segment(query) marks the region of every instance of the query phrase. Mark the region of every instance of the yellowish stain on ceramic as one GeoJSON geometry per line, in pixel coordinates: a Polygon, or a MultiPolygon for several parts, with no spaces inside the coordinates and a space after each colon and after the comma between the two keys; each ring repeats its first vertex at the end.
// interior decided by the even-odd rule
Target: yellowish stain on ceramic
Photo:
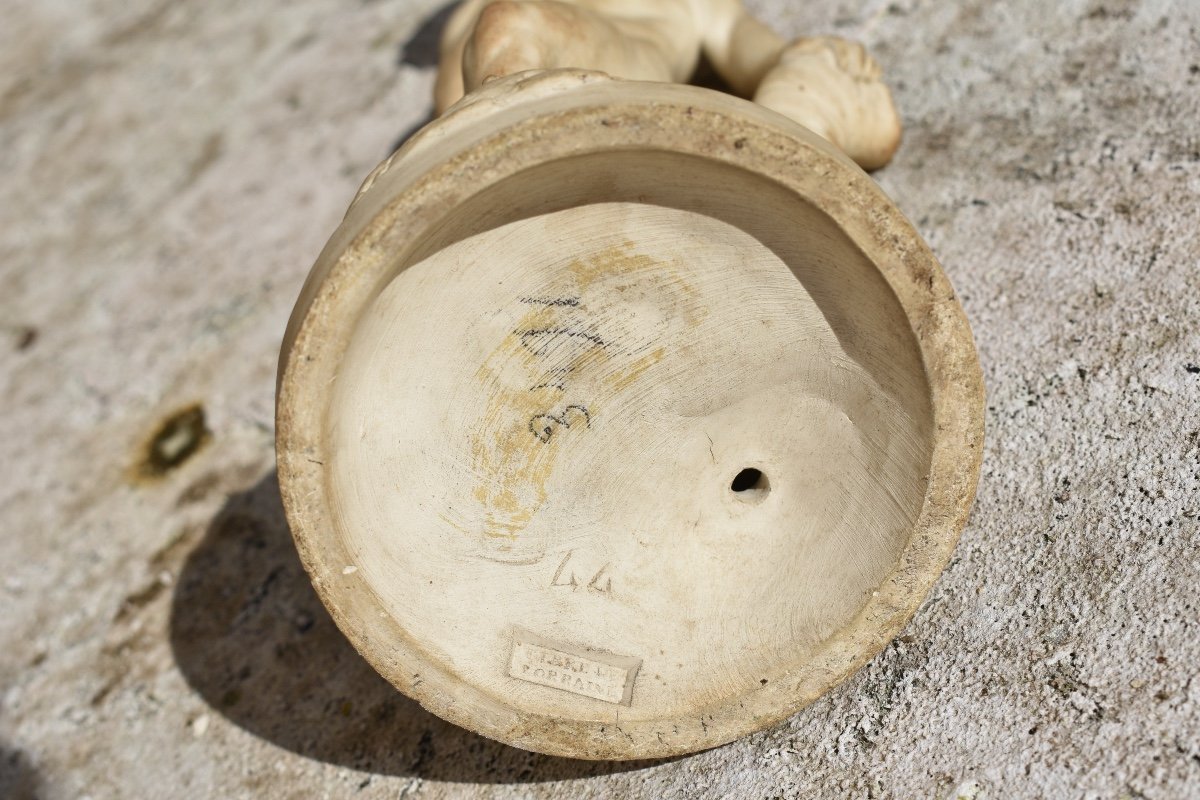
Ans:
{"type": "Polygon", "coordinates": [[[634,284],[663,305],[667,315],[682,313],[685,323],[693,326],[703,314],[679,300],[695,296],[695,289],[681,277],[682,264],[662,261],[635,251],[631,241],[571,261],[543,297],[577,297],[579,302],[532,304],[478,369],[475,376],[488,400],[484,414],[470,436],[471,471],[476,482],[472,495],[481,507],[481,533],[490,556],[503,561],[537,559],[545,546],[539,542],[522,542],[522,534],[547,501],[547,486],[563,448],[573,445],[603,414],[605,398],[628,390],[666,356],[667,348],[660,345],[629,362],[629,356],[645,349],[647,342],[623,342],[620,329],[604,322],[618,317],[606,313],[634,284]]]}

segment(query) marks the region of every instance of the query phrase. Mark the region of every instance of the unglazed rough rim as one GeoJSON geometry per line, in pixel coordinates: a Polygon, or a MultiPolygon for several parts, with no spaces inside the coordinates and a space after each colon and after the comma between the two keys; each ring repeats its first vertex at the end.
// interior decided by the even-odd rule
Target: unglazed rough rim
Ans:
{"type": "Polygon", "coordinates": [[[381,675],[436,716],[509,745],[563,757],[618,760],[669,757],[717,746],[784,721],[873,659],[912,617],[950,558],[973,501],[981,464],[984,390],[977,356],[965,314],[932,253],[910,224],[869,177],[828,143],[783,117],[739,99],[690,86],[593,80],[584,73],[566,101],[546,110],[536,101],[461,150],[445,147],[440,159],[427,157],[420,174],[402,177],[364,208],[353,208],[319,260],[293,315],[285,341],[277,404],[277,458],[282,499],[300,557],[321,599],[342,632],[381,675]],[[896,566],[852,621],[816,648],[808,661],[742,696],[679,718],[620,723],[555,718],[510,707],[445,670],[380,607],[371,588],[348,565],[355,563],[332,523],[324,465],[324,422],[339,362],[360,314],[393,275],[396,248],[469,196],[533,164],[617,148],[657,149],[692,155],[749,170],[790,189],[829,216],[882,273],[908,318],[925,367],[934,421],[928,482],[922,510],[896,566]]]}

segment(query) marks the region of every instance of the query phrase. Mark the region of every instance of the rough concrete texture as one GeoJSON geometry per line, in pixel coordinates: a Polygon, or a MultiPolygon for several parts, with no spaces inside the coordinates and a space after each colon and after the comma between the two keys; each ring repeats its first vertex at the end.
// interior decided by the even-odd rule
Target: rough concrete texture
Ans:
{"type": "Polygon", "coordinates": [[[978,502],[953,561],[907,631],[857,676],[781,726],[710,752],[658,764],[579,764],[509,749],[441,722],[391,690],[339,636],[304,577],[285,528],[272,469],[273,367],[286,318],[306,271],[365,173],[429,113],[438,0],[352,4],[315,0],[268,3],[47,0],[9,4],[0,34],[0,267],[2,273],[0,627],[0,797],[813,797],[1200,798],[1200,522],[1196,519],[1200,464],[1200,6],[1193,2],[1045,1],[758,3],[764,15],[788,33],[831,32],[866,40],[891,75],[908,130],[897,160],[877,177],[940,255],[974,325],[988,386],[988,441],[978,502]]]}

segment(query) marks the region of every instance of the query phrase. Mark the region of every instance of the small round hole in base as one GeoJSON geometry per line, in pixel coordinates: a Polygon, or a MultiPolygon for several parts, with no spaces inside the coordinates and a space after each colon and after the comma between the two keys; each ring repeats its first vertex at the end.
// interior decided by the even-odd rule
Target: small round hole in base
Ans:
{"type": "Polygon", "coordinates": [[[755,468],[745,468],[734,477],[730,485],[730,490],[741,499],[749,501],[761,500],[770,490],[769,482],[765,474],[755,468]]]}

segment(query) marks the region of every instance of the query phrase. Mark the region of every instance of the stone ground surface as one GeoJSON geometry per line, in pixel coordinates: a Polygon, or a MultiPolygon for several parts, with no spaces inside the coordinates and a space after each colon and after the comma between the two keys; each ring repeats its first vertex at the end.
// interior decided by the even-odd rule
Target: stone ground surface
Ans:
{"type": "Polygon", "coordinates": [[[582,764],[512,750],[441,722],[390,689],[341,638],[310,588],[289,540],[273,475],[272,410],[276,353],[287,316],[307,270],[366,172],[428,115],[439,2],[46,0],[8,4],[0,32],[0,460],[0,566],[0,797],[617,797],[1200,798],[1200,520],[1200,133],[1200,4],[1116,0],[812,3],[760,0],[758,10],[787,33],[830,32],[866,40],[890,73],[908,130],[897,160],[876,176],[935,248],[974,325],[989,390],[987,448],[977,506],[953,561],[907,631],[862,672],[783,725],[714,751],[659,764],[582,764]],[[146,444],[171,416],[196,404],[160,441],[159,463],[145,466],[146,444]]]}

